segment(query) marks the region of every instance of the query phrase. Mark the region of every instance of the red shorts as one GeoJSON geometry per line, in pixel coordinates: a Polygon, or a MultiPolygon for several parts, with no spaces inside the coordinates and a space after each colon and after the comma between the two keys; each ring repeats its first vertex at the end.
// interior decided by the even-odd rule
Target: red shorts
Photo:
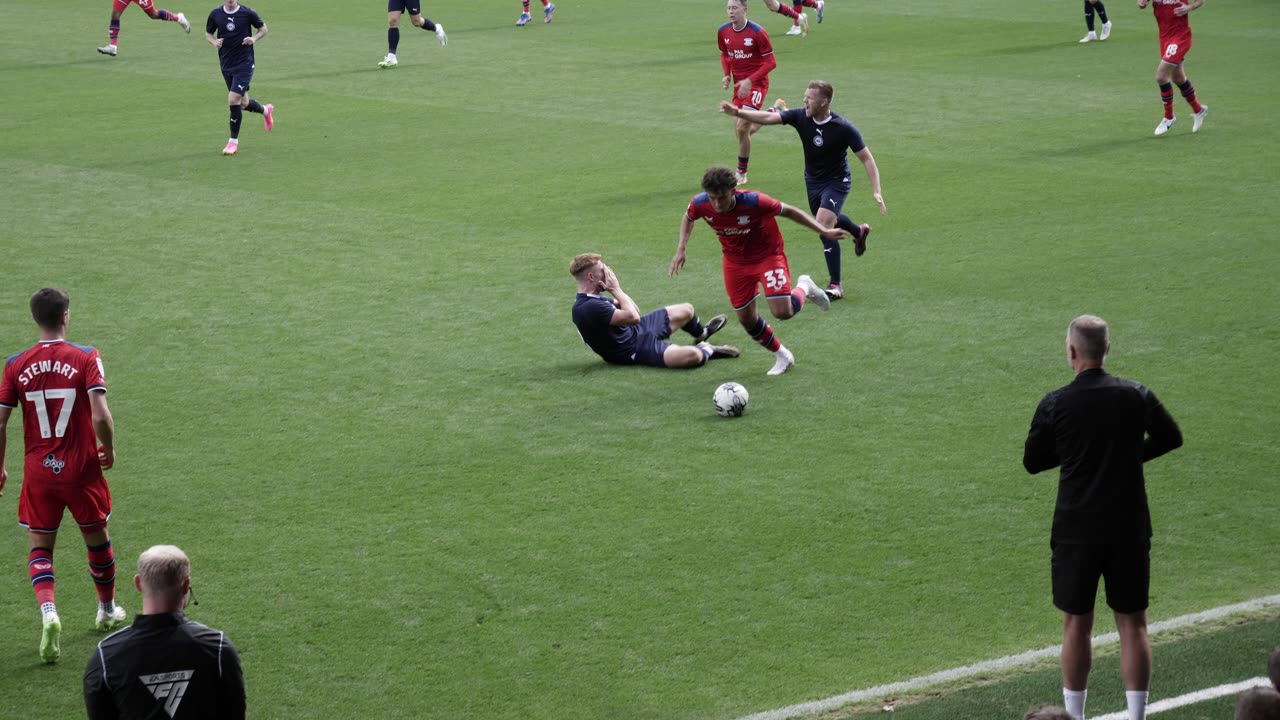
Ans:
{"type": "Polygon", "coordinates": [[[767,79],[753,85],[746,98],[739,97],[736,90],[736,84],[730,88],[734,89],[732,103],[735,107],[759,110],[764,107],[764,100],[768,93],[769,84],[767,79]]]}
{"type": "Polygon", "coordinates": [[[53,533],[59,528],[65,508],[69,510],[83,532],[91,532],[105,528],[111,513],[111,496],[105,479],[99,474],[84,484],[52,483],[28,480],[31,474],[25,474],[19,497],[19,523],[34,533],[53,533]]]}
{"type": "Polygon", "coordinates": [[[121,13],[131,4],[136,4],[149,15],[153,14],[155,10],[154,5],[154,0],[113,0],[113,10],[121,13]]]}
{"type": "Polygon", "coordinates": [[[1192,38],[1189,32],[1170,36],[1162,36],[1160,40],[1161,60],[1171,64],[1181,64],[1192,45],[1192,38]]]}
{"type": "Polygon", "coordinates": [[[752,304],[759,295],[759,285],[764,285],[766,298],[787,297],[792,292],[788,262],[784,253],[752,263],[744,263],[724,258],[723,267],[725,287],[732,306],[736,311],[752,304]]]}

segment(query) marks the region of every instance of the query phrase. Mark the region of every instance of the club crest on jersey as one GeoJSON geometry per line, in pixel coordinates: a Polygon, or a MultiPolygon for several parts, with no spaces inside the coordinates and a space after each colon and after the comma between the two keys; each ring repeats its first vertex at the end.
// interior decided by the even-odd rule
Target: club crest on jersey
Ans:
{"type": "Polygon", "coordinates": [[[65,465],[65,461],[57,459],[55,455],[51,453],[43,461],[43,466],[50,469],[53,474],[59,474],[65,465]]]}
{"type": "Polygon", "coordinates": [[[749,47],[753,47],[753,38],[748,37],[743,39],[744,46],[749,47]]]}
{"type": "Polygon", "coordinates": [[[750,221],[750,216],[746,215],[741,215],[737,217],[738,225],[743,226],[748,225],[750,221]]]}
{"type": "Polygon", "coordinates": [[[815,147],[822,147],[824,143],[824,138],[820,135],[815,135],[812,142],[815,147]]]}
{"type": "Polygon", "coordinates": [[[192,670],[186,670],[157,674],[139,676],[139,680],[144,684],[157,700],[164,701],[164,711],[172,718],[175,714],[177,709],[194,674],[192,670]]]}
{"type": "Polygon", "coordinates": [[[226,28],[228,32],[234,31],[236,26],[235,25],[234,20],[229,20],[227,23],[226,28]]]}

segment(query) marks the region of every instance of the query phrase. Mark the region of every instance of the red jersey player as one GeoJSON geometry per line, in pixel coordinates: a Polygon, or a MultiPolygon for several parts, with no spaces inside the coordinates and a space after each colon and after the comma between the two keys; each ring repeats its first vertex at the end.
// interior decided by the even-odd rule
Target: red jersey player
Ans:
{"type": "MultiPolygon", "coordinates": [[[[767,31],[760,26],[746,19],[746,0],[727,0],[727,11],[730,21],[719,28],[717,39],[723,71],[722,87],[728,89],[733,84],[734,90],[732,103],[736,106],[757,110],[761,109],[768,92],[768,73],[777,66],[767,31]]],[[[736,181],[739,186],[746,183],[752,136],[761,126],[740,118],[734,125],[739,147],[736,181]]]]}
{"type": "Polygon", "coordinates": [[[794,365],[795,357],[775,336],[771,327],[757,312],[758,287],[763,284],[770,313],[780,321],[792,317],[802,309],[806,299],[814,300],[824,311],[830,307],[829,297],[806,275],[801,275],[793,288],[782,236],[775,218],[780,215],[811,229],[825,239],[837,240],[852,237],[845,229],[825,229],[810,215],[759,192],[737,190],[733,172],[725,166],[713,166],[705,172],[701,184],[704,192],[693,197],[681,221],[677,251],[669,267],[669,275],[674,277],[685,264],[688,240],[696,220],[702,218],[714,229],[721,243],[725,287],[740,323],[755,341],[776,355],[775,363],[768,375],[780,375],[794,365]]]}
{"type": "Polygon", "coordinates": [[[113,0],[113,7],[109,27],[109,41],[108,45],[97,48],[97,52],[114,57],[118,55],[118,39],[121,15],[130,4],[136,4],[150,17],[156,20],[177,22],[185,33],[190,33],[191,25],[182,12],[174,13],[167,10],[156,8],[153,0],[113,0]]]}
{"type": "Polygon", "coordinates": [[[1192,44],[1192,37],[1188,17],[1189,13],[1203,5],[1204,0],[1144,0],[1137,0],[1138,7],[1144,10],[1149,2],[1154,3],[1153,11],[1158,25],[1161,56],[1156,75],[1165,114],[1153,133],[1157,136],[1165,135],[1176,121],[1173,109],[1173,83],[1177,83],[1182,95],[1194,112],[1192,132],[1199,132],[1209,108],[1197,100],[1195,90],[1183,69],[1183,61],[1192,44]]]}
{"type": "Polygon", "coordinates": [[[114,465],[114,423],[105,399],[106,387],[101,359],[96,348],[68,343],[64,338],[69,318],[69,296],[62,290],[45,288],[31,296],[31,313],[41,332],[37,345],[8,359],[0,377],[0,491],[8,477],[3,464],[7,424],[12,410],[21,403],[25,446],[24,472],[19,501],[19,523],[29,529],[29,575],[44,618],[40,654],[45,662],[54,663],[60,655],[59,640],[61,626],[54,600],[53,552],[64,509],[70,510],[87,544],[90,572],[96,585],[99,602],[96,624],[99,629],[112,630],[123,623],[126,612],[114,603],[115,560],[106,525],[111,512],[111,498],[102,471],[114,465]]]}

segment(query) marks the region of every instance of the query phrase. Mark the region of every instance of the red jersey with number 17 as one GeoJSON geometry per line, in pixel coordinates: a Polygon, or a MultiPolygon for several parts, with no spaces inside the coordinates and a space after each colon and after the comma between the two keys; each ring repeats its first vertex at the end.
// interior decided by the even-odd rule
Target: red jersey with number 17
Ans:
{"type": "Polygon", "coordinates": [[[763,58],[773,55],[773,50],[767,33],[760,25],[748,20],[742,29],[735,29],[731,21],[722,25],[718,32],[718,45],[723,57],[727,59],[730,74],[735,82],[751,77],[767,62],[763,58]]]}
{"type": "Polygon", "coordinates": [[[24,484],[37,479],[43,482],[78,485],[101,476],[88,392],[107,390],[99,352],[93,347],[78,345],[61,340],[42,341],[30,349],[8,358],[0,378],[0,405],[12,408],[22,405],[25,446],[24,484]]]}
{"type": "Polygon", "coordinates": [[[734,205],[724,213],[717,212],[706,193],[700,193],[691,199],[685,215],[692,220],[702,218],[713,228],[720,240],[725,261],[746,264],[774,257],[784,253],[783,240],[776,219],[782,208],[781,202],[763,193],[752,191],[734,191],[734,205]]]}

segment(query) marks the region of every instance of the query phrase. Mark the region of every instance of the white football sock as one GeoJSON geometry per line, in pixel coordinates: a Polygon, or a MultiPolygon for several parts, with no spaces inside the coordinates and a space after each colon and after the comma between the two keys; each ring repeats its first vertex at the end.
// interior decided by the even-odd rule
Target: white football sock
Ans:
{"type": "Polygon", "coordinates": [[[1087,695],[1087,689],[1078,691],[1071,690],[1064,688],[1063,693],[1065,709],[1076,720],[1084,720],[1084,712],[1087,695]]]}
{"type": "Polygon", "coordinates": [[[1125,694],[1128,707],[1128,712],[1129,720],[1145,720],[1147,703],[1149,691],[1137,691],[1127,690],[1125,694]]]}

